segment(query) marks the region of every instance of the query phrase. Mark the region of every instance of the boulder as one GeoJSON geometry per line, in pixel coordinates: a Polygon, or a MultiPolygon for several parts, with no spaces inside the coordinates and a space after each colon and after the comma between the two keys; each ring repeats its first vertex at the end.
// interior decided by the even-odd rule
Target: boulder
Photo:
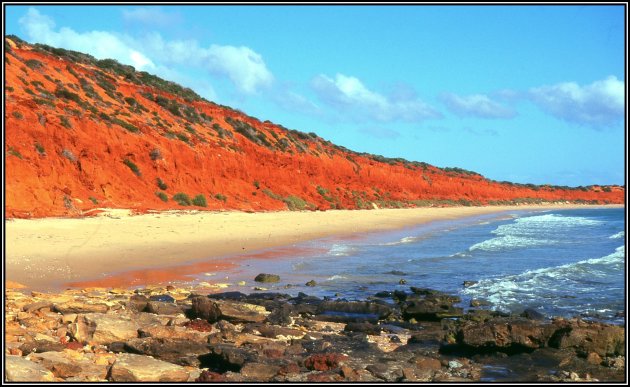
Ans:
{"type": "Polygon", "coordinates": [[[280,281],[280,277],[279,276],[274,274],[270,274],[260,273],[254,279],[254,281],[264,283],[275,283],[280,281]]]}
{"type": "Polygon", "coordinates": [[[549,346],[560,349],[571,348],[581,354],[586,355],[592,352],[597,354],[602,357],[611,356],[625,355],[625,332],[623,327],[614,325],[594,322],[588,322],[581,320],[556,320],[553,324],[557,329],[549,341],[549,346]]]}
{"type": "Polygon", "coordinates": [[[261,382],[265,382],[270,381],[270,379],[277,375],[280,369],[280,366],[278,366],[260,363],[247,363],[241,368],[240,373],[244,377],[244,381],[261,382]]]}
{"type": "Polygon", "coordinates": [[[205,320],[209,322],[209,323],[213,323],[219,320],[221,316],[221,311],[216,303],[208,298],[203,296],[194,296],[192,299],[192,305],[191,314],[193,318],[197,318],[205,320]]]}
{"type": "Polygon", "coordinates": [[[5,380],[8,382],[51,382],[55,380],[54,374],[43,366],[43,365],[32,362],[22,357],[9,355],[5,357],[5,380]]]}
{"type": "Polygon", "coordinates": [[[97,344],[108,344],[117,341],[125,341],[138,336],[138,330],[140,326],[136,320],[126,315],[110,315],[104,314],[92,313],[79,316],[76,323],[70,324],[69,331],[76,340],[80,342],[93,342],[97,344]]]}
{"type": "Polygon", "coordinates": [[[545,324],[519,317],[513,318],[496,317],[483,322],[463,321],[457,333],[457,342],[463,344],[474,347],[482,347],[500,350],[505,349],[515,350],[526,349],[534,349],[544,347],[556,329],[552,324],[545,324]]]}
{"type": "Polygon", "coordinates": [[[113,382],[184,382],[189,380],[189,372],[183,367],[163,361],[147,356],[132,354],[118,354],[116,360],[112,366],[110,371],[109,380],[113,382]]]}
{"type": "Polygon", "coordinates": [[[218,300],[217,303],[220,311],[221,319],[224,319],[234,323],[239,322],[263,322],[270,313],[264,307],[257,305],[245,303],[224,301],[218,300]]]}
{"type": "Polygon", "coordinates": [[[444,318],[459,317],[463,316],[463,308],[453,307],[451,302],[436,298],[426,298],[428,299],[420,300],[408,301],[403,310],[403,315],[405,319],[409,319],[413,318],[419,321],[436,321],[444,318]]]}
{"type": "Polygon", "coordinates": [[[158,301],[149,301],[147,304],[146,311],[150,313],[158,314],[163,315],[178,315],[183,313],[183,308],[172,302],[158,301]]]}
{"type": "Polygon", "coordinates": [[[148,337],[150,338],[141,338],[129,340],[125,344],[125,351],[132,353],[151,356],[157,359],[184,366],[188,366],[199,367],[201,363],[198,356],[210,353],[208,345],[202,342],[197,342],[185,339],[169,339],[148,337]]]}
{"type": "Polygon", "coordinates": [[[146,308],[148,304],[149,299],[146,296],[142,295],[135,294],[130,297],[130,298],[126,305],[129,310],[137,312],[143,312],[146,308]]]}

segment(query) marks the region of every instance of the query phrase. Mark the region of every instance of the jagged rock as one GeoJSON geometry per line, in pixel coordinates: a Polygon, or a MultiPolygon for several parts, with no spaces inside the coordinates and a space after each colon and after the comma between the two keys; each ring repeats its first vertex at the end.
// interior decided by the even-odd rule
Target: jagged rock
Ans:
{"type": "Polygon", "coordinates": [[[135,317],[132,318],[126,315],[111,315],[93,313],[83,315],[78,318],[76,323],[71,324],[69,331],[78,342],[93,342],[97,344],[108,344],[117,341],[125,341],[138,336],[138,330],[140,326],[135,317]]]}
{"type": "Polygon", "coordinates": [[[149,301],[146,308],[147,312],[156,314],[165,315],[177,315],[183,313],[183,308],[174,303],[170,302],[156,301],[149,301]]]}
{"type": "Polygon", "coordinates": [[[218,305],[213,301],[206,297],[202,296],[196,296],[192,298],[192,306],[191,313],[194,318],[199,318],[207,321],[213,323],[219,320],[221,316],[221,311],[218,305]]]}
{"type": "Polygon", "coordinates": [[[272,324],[285,326],[293,323],[293,318],[290,316],[294,308],[289,304],[283,304],[278,307],[273,309],[273,310],[267,317],[266,321],[272,324]]]}
{"type": "Polygon", "coordinates": [[[372,375],[387,382],[400,382],[403,378],[403,367],[399,365],[384,363],[379,363],[375,364],[369,364],[366,368],[372,375]]]}
{"type": "Polygon", "coordinates": [[[311,287],[313,287],[317,285],[316,281],[312,280],[308,281],[305,285],[311,287]]]}
{"type": "Polygon", "coordinates": [[[556,329],[552,324],[544,324],[521,318],[509,318],[497,317],[481,323],[468,321],[463,322],[457,333],[457,339],[458,343],[476,347],[481,347],[503,349],[509,348],[515,350],[522,348],[532,349],[544,347],[556,329]]]}
{"type": "Polygon", "coordinates": [[[221,314],[221,318],[233,322],[263,322],[270,313],[263,307],[258,305],[236,302],[228,302],[219,300],[217,303],[221,314]]]}
{"type": "Polygon", "coordinates": [[[356,322],[351,322],[346,324],[344,331],[351,332],[362,332],[371,335],[380,335],[381,331],[381,327],[376,324],[356,322]]]}
{"type": "Polygon", "coordinates": [[[131,296],[129,300],[126,304],[127,308],[132,311],[141,312],[145,310],[148,304],[149,299],[145,296],[143,295],[135,294],[131,296]]]}
{"type": "Polygon", "coordinates": [[[226,380],[225,376],[219,373],[214,372],[207,370],[205,370],[201,372],[201,374],[193,381],[198,382],[225,382],[226,380]]]}
{"type": "Polygon", "coordinates": [[[109,308],[106,304],[82,302],[82,301],[75,300],[62,303],[55,303],[53,306],[53,310],[59,313],[64,314],[94,313],[103,313],[108,312],[109,308]]]}
{"type": "Polygon", "coordinates": [[[491,305],[491,303],[485,300],[476,299],[472,299],[470,302],[470,306],[472,307],[489,306],[491,305]]]}
{"type": "Polygon", "coordinates": [[[273,283],[281,281],[279,276],[274,274],[270,274],[260,273],[254,279],[254,281],[264,283],[273,283]]]}
{"type": "Polygon", "coordinates": [[[52,308],[53,304],[52,302],[46,301],[37,301],[39,302],[30,303],[22,307],[22,311],[30,313],[43,309],[48,308],[52,308]]]}
{"type": "Polygon", "coordinates": [[[548,342],[551,347],[562,349],[567,348],[571,348],[585,355],[591,352],[597,353],[600,357],[625,355],[625,335],[623,327],[600,323],[588,322],[581,320],[556,320],[553,324],[557,329],[548,342]]]}
{"type": "Polygon", "coordinates": [[[531,308],[526,308],[528,309],[525,309],[521,315],[521,316],[531,320],[543,320],[546,318],[545,315],[531,308]]]}
{"type": "Polygon", "coordinates": [[[328,353],[326,354],[317,354],[309,356],[304,362],[305,367],[310,370],[325,371],[334,369],[339,368],[341,362],[347,359],[348,356],[337,353],[328,353]]]}
{"type": "Polygon", "coordinates": [[[42,353],[52,351],[61,351],[66,348],[62,343],[58,342],[52,342],[48,340],[35,340],[26,342],[19,347],[19,349],[23,354],[38,353],[42,353]]]}
{"type": "MultiPolygon", "coordinates": [[[[229,292],[225,292],[210,294],[206,297],[213,299],[220,299],[225,300],[240,301],[244,300],[248,298],[248,295],[245,294],[241,292],[235,291],[231,291],[229,292]]],[[[196,297],[202,297],[200,296],[193,296],[196,297]]]]}
{"type": "Polygon", "coordinates": [[[5,357],[5,378],[7,382],[51,382],[55,380],[53,373],[40,364],[35,363],[19,356],[9,355],[5,357]]]}
{"type": "Polygon", "coordinates": [[[469,287],[477,284],[479,282],[477,281],[464,281],[463,284],[464,287],[469,287]]]}
{"type": "Polygon", "coordinates": [[[463,316],[463,310],[464,309],[452,306],[452,302],[444,301],[440,299],[435,299],[430,299],[409,301],[403,310],[403,316],[407,319],[413,318],[420,321],[428,320],[429,321],[435,321],[443,318],[458,317],[463,316]]]}
{"type": "Polygon", "coordinates": [[[180,365],[199,367],[200,363],[199,356],[211,352],[207,344],[184,339],[151,338],[141,338],[129,340],[125,344],[125,349],[127,352],[144,355],[148,355],[161,360],[180,365]]]}
{"type": "Polygon", "coordinates": [[[265,382],[270,381],[273,377],[277,375],[279,370],[280,370],[280,366],[278,366],[260,363],[247,363],[241,368],[240,372],[246,381],[265,382]]]}
{"type": "Polygon", "coordinates": [[[346,301],[323,301],[317,305],[317,315],[315,319],[324,321],[343,322],[374,322],[387,317],[392,314],[393,310],[390,306],[385,305],[374,302],[364,301],[366,302],[354,301],[350,302],[346,301]]]}
{"type": "Polygon", "coordinates": [[[189,377],[189,372],[183,367],[163,361],[147,356],[132,354],[118,354],[116,360],[110,370],[109,380],[115,382],[181,382],[188,381],[189,377]]]}
{"type": "Polygon", "coordinates": [[[63,378],[65,379],[77,375],[83,370],[77,361],[66,358],[62,352],[45,352],[43,353],[30,355],[29,357],[31,360],[41,364],[47,369],[51,371],[57,377],[63,378]]]}
{"type": "Polygon", "coordinates": [[[240,370],[245,363],[250,362],[256,362],[257,354],[244,348],[236,348],[235,346],[227,344],[220,344],[212,347],[211,351],[213,362],[215,367],[227,370],[236,371],[240,370]]]}

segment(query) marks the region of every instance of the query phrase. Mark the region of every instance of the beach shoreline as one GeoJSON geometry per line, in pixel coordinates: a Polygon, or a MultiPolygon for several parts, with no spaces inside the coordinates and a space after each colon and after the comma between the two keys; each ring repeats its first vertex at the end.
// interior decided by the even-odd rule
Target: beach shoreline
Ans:
{"type": "Polygon", "coordinates": [[[438,221],[454,220],[481,215],[511,211],[541,211],[555,209],[594,208],[619,208],[623,205],[594,206],[590,205],[554,205],[463,207],[362,210],[339,210],[320,212],[261,212],[255,213],[237,212],[171,211],[138,215],[132,215],[130,210],[106,210],[98,216],[86,218],[54,218],[5,220],[6,236],[5,285],[17,283],[36,290],[54,290],[72,284],[79,286],[130,287],[183,279],[190,270],[219,271],[234,267],[236,263],[230,257],[331,236],[348,236],[360,233],[386,231],[438,221]],[[186,271],[176,270],[178,266],[196,261],[200,266],[188,265],[186,271]],[[117,272],[116,281],[95,281],[112,277],[117,272]]]}

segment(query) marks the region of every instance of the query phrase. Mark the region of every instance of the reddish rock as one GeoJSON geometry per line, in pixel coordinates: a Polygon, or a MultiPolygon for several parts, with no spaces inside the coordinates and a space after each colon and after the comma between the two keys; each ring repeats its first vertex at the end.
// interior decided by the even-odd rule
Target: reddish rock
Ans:
{"type": "Polygon", "coordinates": [[[225,376],[219,373],[214,372],[207,370],[205,370],[201,372],[201,374],[195,380],[195,382],[213,382],[222,383],[226,381],[226,380],[225,376]]]}
{"type": "Polygon", "coordinates": [[[317,354],[310,356],[305,360],[304,364],[306,368],[310,370],[323,371],[339,368],[340,364],[343,360],[347,359],[347,356],[345,355],[334,353],[328,354],[317,354]]]}
{"type": "Polygon", "coordinates": [[[199,319],[195,319],[189,321],[184,324],[184,326],[190,329],[195,330],[201,332],[211,332],[213,328],[212,324],[209,323],[205,320],[199,319]]]}
{"type": "Polygon", "coordinates": [[[290,363],[283,366],[282,365],[278,371],[279,376],[280,375],[285,375],[296,374],[300,373],[300,367],[295,363],[290,363]]]}
{"type": "Polygon", "coordinates": [[[324,372],[326,373],[313,373],[308,375],[307,377],[307,381],[310,382],[314,383],[331,382],[335,382],[343,380],[342,376],[338,374],[329,372],[324,372]]]}

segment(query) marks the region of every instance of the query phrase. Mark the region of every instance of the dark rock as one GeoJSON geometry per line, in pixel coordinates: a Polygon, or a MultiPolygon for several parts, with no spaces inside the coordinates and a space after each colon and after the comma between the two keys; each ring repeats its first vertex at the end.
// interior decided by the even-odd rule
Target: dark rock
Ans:
{"type": "Polygon", "coordinates": [[[206,356],[205,361],[217,370],[230,371],[239,371],[246,362],[254,362],[257,360],[257,356],[255,352],[242,348],[237,348],[229,344],[220,344],[212,347],[210,355],[206,356]]]}
{"type": "Polygon", "coordinates": [[[491,305],[491,303],[485,300],[476,299],[472,299],[470,302],[470,306],[472,307],[489,306],[491,305]]]}
{"type": "Polygon", "coordinates": [[[402,342],[399,336],[396,335],[392,335],[390,338],[390,342],[393,343],[402,343],[402,342]]]}
{"type": "Polygon", "coordinates": [[[388,272],[384,273],[398,276],[404,276],[408,274],[402,271],[397,270],[393,270],[388,272]]]}
{"type": "Polygon", "coordinates": [[[410,301],[404,306],[402,311],[405,319],[409,319],[413,318],[420,321],[426,320],[427,321],[436,321],[443,318],[458,317],[463,316],[463,308],[453,307],[450,302],[443,302],[439,299],[423,299],[425,300],[410,301]]]}
{"type": "Polygon", "coordinates": [[[375,324],[356,322],[351,322],[346,324],[344,331],[351,332],[362,332],[371,335],[380,335],[381,331],[381,327],[379,325],[375,324]]]}
{"type": "Polygon", "coordinates": [[[381,298],[391,298],[393,295],[393,293],[389,291],[382,291],[375,294],[374,293],[374,297],[381,298]]]}
{"type": "Polygon", "coordinates": [[[219,320],[221,316],[221,311],[218,305],[214,302],[208,298],[203,296],[196,296],[192,298],[192,305],[191,314],[193,318],[199,318],[208,321],[209,323],[213,323],[219,320]]]}
{"type": "Polygon", "coordinates": [[[433,289],[427,288],[420,288],[411,286],[410,289],[414,294],[427,296],[430,295],[437,295],[444,294],[441,292],[433,289]]]}
{"type": "Polygon", "coordinates": [[[338,382],[342,380],[341,375],[331,372],[326,372],[322,373],[313,373],[307,375],[306,381],[310,383],[325,383],[338,382]]]}
{"type": "Polygon", "coordinates": [[[313,287],[317,285],[316,281],[312,280],[308,281],[305,285],[311,287],[313,287]]]}
{"type": "Polygon", "coordinates": [[[546,318],[545,315],[531,308],[528,308],[524,310],[524,311],[521,315],[521,316],[531,320],[543,320],[546,318]]]}
{"type": "MultiPolygon", "coordinates": [[[[213,299],[228,300],[239,301],[247,299],[248,297],[247,295],[241,292],[236,291],[232,291],[230,292],[226,292],[210,294],[206,297],[213,299]]],[[[192,297],[198,297],[200,296],[196,295],[192,297]]]]}
{"type": "Polygon", "coordinates": [[[182,339],[172,339],[156,338],[150,337],[130,340],[125,343],[125,348],[127,352],[151,356],[157,359],[180,365],[199,367],[200,363],[199,356],[210,352],[208,345],[204,343],[198,343],[193,341],[182,339]]]}
{"type": "Polygon", "coordinates": [[[258,330],[263,337],[272,338],[276,338],[279,336],[294,338],[301,338],[304,336],[305,332],[295,329],[264,325],[259,327],[258,326],[258,330]]]}
{"type": "Polygon", "coordinates": [[[126,303],[127,309],[137,312],[144,312],[148,304],[149,299],[146,296],[142,295],[135,294],[130,297],[130,298],[128,302],[126,303]]]}
{"type": "Polygon", "coordinates": [[[152,295],[149,297],[149,301],[166,302],[171,303],[175,303],[175,299],[172,296],[168,295],[152,295]]]}
{"type": "Polygon", "coordinates": [[[46,352],[53,351],[57,352],[62,351],[66,348],[62,343],[58,342],[53,342],[45,340],[34,340],[36,341],[27,342],[20,346],[19,348],[25,356],[26,355],[34,352],[37,353],[42,353],[46,352]]]}
{"type": "Polygon", "coordinates": [[[400,279],[399,282],[400,285],[403,285],[407,283],[408,282],[404,279],[400,279]]]}
{"type": "Polygon", "coordinates": [[[319,314],[327,312],[338,312],[354,314],[375,315],[380,319],[383,319],[392,314],[393,310],[390,306],[384,305],[374,302],[364,302],[354,301],[350,302],[336,301],[326,301],[319,304],[317,310],[319,314]]]}
{"type": "Polygon", "coordinates": [[[114,342],[110,343],[107,347],[110,352],[118,353],[125,352],[126,350],[125,346],[125,342],[123,342],[117,341],[119,342],[114,342]]]}
{"type": "Polygon", "coordinates": [[[255,277],[253,281],[264,283],[273,283],[281,281],[279,276],[274,274],[269,274],[261,273],[255,277]]]}
{"type": "Polygon", "coordinates": [[[283,304],[278,307],[272,310],[271,314],[267,316],[266,321],[270,323],[275,325],[279,325],[283,326],[291,324],[293,320],[291,316],[293,308],[290,304],[283,304]]]}
{"type": "Polygon", "coordinates": [[[147,305],[146,311],[150,313],[158,314],[163,315],[177,315],[183,313],[183,308],[174,303],[169,302],[155,301],[149,301],[147,305]]]}
{"type": "Polygon", "coordinates": [[[468,287],[478,284],[478,281],[464,281],[463,284],[464,287],[468,287]]]}
{"type": "Polygon", "coordinates": [[[408,296],[409,295],[405,292],[400,290],[395,290],[393,294],[393,299],[401,302],[406,300],[408,296]]]}
{"type": "Polygon", "coordinates": [[[341,362],[347,359],[348,356],[337,353],[329,353],[325,354],[317,354],[309,356],[304,362],[305,367],[310,370],[322,371],[326,371],[334,369],[339,368],[341,362]]]}

